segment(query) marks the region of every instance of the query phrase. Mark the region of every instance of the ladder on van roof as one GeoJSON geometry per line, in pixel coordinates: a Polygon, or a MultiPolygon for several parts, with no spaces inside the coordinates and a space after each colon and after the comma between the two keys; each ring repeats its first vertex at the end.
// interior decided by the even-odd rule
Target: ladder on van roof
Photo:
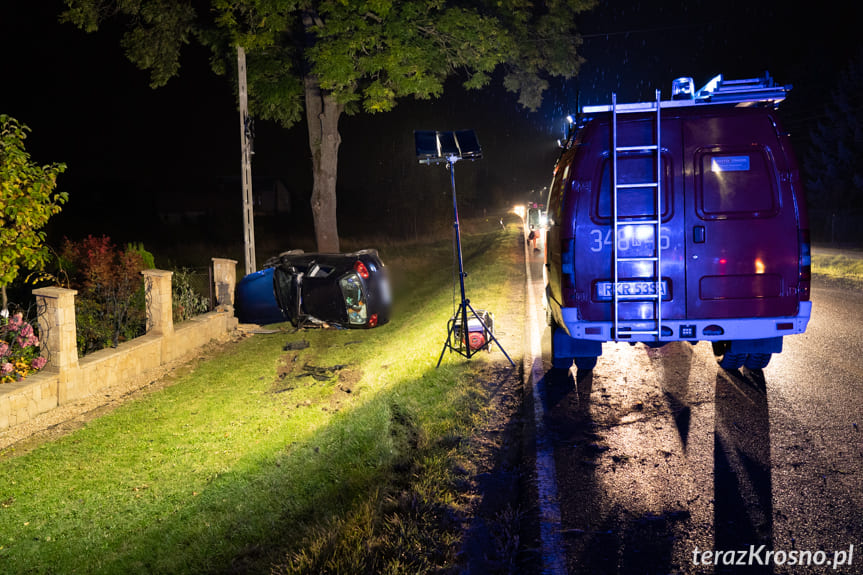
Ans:
{"type": "Polygon", "coordinates": [[[661,243],[662,195],[662,167],[660,138],[662,102],[660,90],[656,90],[656,99],[654,103],[644,103],[636,107],[619,107],[616,100],[616,94],[612,93],[611,115],[612,121],[612,221],[613,287],[612,291],[613,315],[613,340],[620,341],[622,335],[628,338],[635,335],[652,336],[659,342],[662,334],[662,302],[661,243]],[[619,232],[623,223],[618,213],[619,197],[631,190],[649,188],[654,191],[655,216],[650,220],[637,220],[637,225],[649,225],[653,226],[654,254],[636,257],[621,256],[619,247],[620,237],[619,232]],[[655,143],[632,146],[620,146],[618,138],[618,115],[640,112],[655,111],[654,119],[655,123],[655,143]],[[646,152],[655,155],[656,165],[656,176],[654,181],[631,183],[620,183],[618,176],[618,160],[621,154],[640,153],[646,152]],[[632,294],[620,293],[620,263],[644,262],[653,268],[654,274],[650,279],[654,287],[654,294],[632,294]],[[653,301],[653,325],[646,329],[620,331],[619,310],[621,302],[626,300],[653,301]]]}

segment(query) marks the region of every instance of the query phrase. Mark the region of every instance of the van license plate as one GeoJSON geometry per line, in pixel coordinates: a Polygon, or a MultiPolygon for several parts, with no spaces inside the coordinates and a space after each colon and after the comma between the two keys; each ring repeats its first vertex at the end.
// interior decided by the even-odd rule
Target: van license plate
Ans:
{"type": "MultiPolygon", "coordinates": [[[[618,296],[624,296],[628,297],[639,296],[651,296],[656,294],[656,282],[650,281],[619,281],[617,289],[618,296]]],[[[613,299],[613,282],[604,281],[596,283],[596,290],[595,299],[598,301],[609,301],[613,299]]],[[[663,299],[667,299],[668,293],[668,285],[666,280],[661,281],[661,292],[663,299]]]]}

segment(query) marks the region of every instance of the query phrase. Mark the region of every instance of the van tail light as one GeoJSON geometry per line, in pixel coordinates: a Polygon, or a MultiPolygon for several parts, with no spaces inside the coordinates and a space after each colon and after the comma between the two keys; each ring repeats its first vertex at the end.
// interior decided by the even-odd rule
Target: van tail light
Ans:
{"type": "Polygon", "coordinates": [[[378,322],[378,315],[376,314],[372,314],[369,318],[368,322],[368,326],[373,328],[377,326],[378,322]]]}
{"type": "Polygon", "coordinates": [[[370,274],[363,262],[358,260],[354,265],[354,269],[360,277],[364,279],[368,279],[370,274]]]}
{"type": "Polygon", "coordinates": [[[809,230],[800,230],[798,235],[799,251],[799,273],[798,292],[800,301],[810,301],[811,273],[811,247],[809,230]]]}

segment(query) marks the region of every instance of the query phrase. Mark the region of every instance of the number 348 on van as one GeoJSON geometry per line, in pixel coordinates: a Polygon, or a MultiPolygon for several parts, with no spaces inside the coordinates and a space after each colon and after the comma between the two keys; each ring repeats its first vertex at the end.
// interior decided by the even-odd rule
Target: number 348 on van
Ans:
{"type": "MultiPolygon", "coordinates": [[[[651,225],[629,225],[618,228],[618,241],[615,247],[620,251],[627,251],[631,248],[648,247],[654,247],[654,231],[651,225]]],[[[591,229],[590,234],[590,252],[600,252],[604,249],[610,249],[614,244],[612,240],[613,230],[609,229],[604,231],[600,229],[591,229]]],[[[660,234],[660,245],[662,250],[667,250],[670,246],[669,232],[667,228],[662,228],[660,234]]]]}

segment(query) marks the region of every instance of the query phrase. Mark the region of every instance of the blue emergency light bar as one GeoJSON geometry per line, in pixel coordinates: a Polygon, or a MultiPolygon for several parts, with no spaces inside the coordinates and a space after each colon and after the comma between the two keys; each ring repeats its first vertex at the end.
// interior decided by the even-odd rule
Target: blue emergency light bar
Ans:
{"type": "MultiPolygon", "coordinates": [[[[777,105],[785,99],[787,93],[792,89],[791,85],[777,85],[769,73],[765,72],[764,77],[736,80],[725,80],[722,75],[717,75],[700,89],[695,92],[692,78],[679,78],[674,81],[672,88],[672,99],[659,104],[661,108],[729,104],[739,107],[762,105],[777,105]]],[[[582,114],[592,114],[612,111],[613,107],[620,112],[631,112],[656,109],[656,101],[611,105],[601,105],[583,106],[582,114]]]]}

